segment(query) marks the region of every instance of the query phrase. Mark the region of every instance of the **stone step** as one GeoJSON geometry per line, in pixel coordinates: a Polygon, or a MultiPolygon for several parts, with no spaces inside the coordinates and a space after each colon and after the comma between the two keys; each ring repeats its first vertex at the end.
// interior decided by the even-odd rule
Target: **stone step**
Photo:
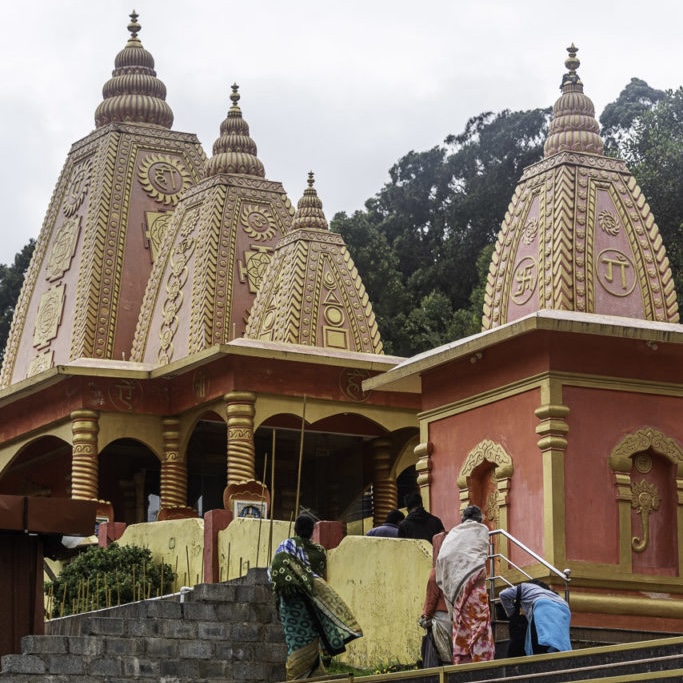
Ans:
{"type": "MultiPolygon", "coordinates": [[[[608,680],[626,676],[626,680],[641,680],[640,676],[646,673],[669,675],[667,671],[677,671],[683,667],[683,636],[665,639],[589,648],[567,652],[499,660],[432,670],[442,675],[441,683],[498,683],[503,681],[518,683],[566,683],[570,681],[608,680]]],[[[401,681],[417,680],[418,675],[408,673],[400,677],[401,681]]],[[[421,678],[419,683],[428,683],[421,678]]],[[[391,683],[399,683],[397,678],[391,683]]]]}
{"type": "Polygon", "coordinates": [[[198,678],[217,678],[232,680],[275,680],[274,675],[281,675],[283,653],[276,648],[265,648],[261,645],[250,650],[225,644],[215,653],[199,641],[188,641],[173,655],[150,651],[138,656],[125,656],[106,654],[96,656],[69,654],[31,655],[3,655],[0,677],[3,681],[15,674],[47,677],[51,680],[53,676],[88,677],[92,680],[109,680],[113,677],[132,680],[151,678],[179,678],[193,681],[198,678]]]}

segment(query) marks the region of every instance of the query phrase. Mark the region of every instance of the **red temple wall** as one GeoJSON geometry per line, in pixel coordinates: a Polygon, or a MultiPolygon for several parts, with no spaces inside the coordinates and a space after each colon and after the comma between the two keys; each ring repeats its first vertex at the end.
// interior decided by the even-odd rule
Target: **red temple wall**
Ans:
{"type": "MultiPolygon", "coordinates": [[[[569,427],[568,444],[565,461],[566,523],[566,550],[568,559],[618,564],[619,548],[618,510],[614,473],[609,464],[610,453],[626,436],[648,426],[680,440],[681,432],[680,412],[681,404],[679,399],[649,394],[567,386],[563,390],[564,402],[571,409],[566,421],[569,427]]],[[[660,546],[657,561],[645,554],[634,553],[634,572],[639,565],[642,570],[655,564],[675,566],[677,554],[676,544],[672,542],[671,521],[676,519],[674,504],[675,484],[669,479],[668,491],[661,514],[655,513],[650,516],[651,553],[655,551],[655,539],[667,539],[665,553],[660,546]]],[[[666,484],[666,465],[659,465],[652,476],[662,491],[666,484]]],[[[633,535],[640,533],[640,518],[633,513],[633,535]]],[[[669,468],[669,477],[673,476],[673,469],[669,468]]]]}
{"type": "MultiPolygon", "coordinates": [[[[533,389],[429,424],[429,439],[434,445],[432,456],[431,510],[438,515],[448,529],[460,522],[459,503],[458,474],[469,452],[485,439],[499,443],[513,461],[514,471],[510,486],[508,516],[508,532],[537,552],[543,553],[544,544],[542,455],[537,445],[538,437],[534,431],[538,421],[534,413],[540,402],[539,392],[533,389]]],[[[528,558],[513,551],[512,559],[528,565],[528,558]]]]}

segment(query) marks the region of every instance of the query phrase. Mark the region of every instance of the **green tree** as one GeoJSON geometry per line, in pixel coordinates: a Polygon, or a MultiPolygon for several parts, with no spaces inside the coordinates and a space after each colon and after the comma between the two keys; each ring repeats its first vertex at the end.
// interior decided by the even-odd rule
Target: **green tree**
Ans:
{"type": "Polygon", "coordinates": [[[550,117],[550,108],[522,112],[484,113],[470,119],[461,135],[449,136],[443,144],[423,152],[410,151],[389,170],[390,181],[359,211],[350,216],[340,212],[332,221],[332,229],[342,233],[372,300],[387,351],[408,356],[451,340],[454,333],[470,333],[480,330],[481,309],[475,314],[478,319],[474,324],[472,294],[482,281],[481,267],[477,264],[482,251],[494,241],[507,207],[524,167],[540,159],[550,117]],[[385,267],[378,263],[386,259],[385,267]]]}
{"type": "Polygon", "coordinates": [[[660,100],[665,97],[665,92],[651,87],[641,79],[633,77],[614,102],[607,104],[600,117],[601,134],[605,143],[605,152],[610,155],[625,158],[628,143],[633,139],[636,123],[646,112],[651,111],[660,100]]]}
{"type": "Polygon", "coordinates": [[[624,144],[624,155],[631,170],[647,199],[658,226],[667,251],[679,296],[683,293],[683,87],[674,91],[668,90],[652,109],[642,113],[634,124],[633,136],[624,144]]]}
{"type": "Polygon", "coordinates": [[[15,257],[13,265],[8,266],[0,263],[0,365],[4,357],[5,349],[15,308],[23,283],[35,246],[35,240],[31,239],[15,257]]]}

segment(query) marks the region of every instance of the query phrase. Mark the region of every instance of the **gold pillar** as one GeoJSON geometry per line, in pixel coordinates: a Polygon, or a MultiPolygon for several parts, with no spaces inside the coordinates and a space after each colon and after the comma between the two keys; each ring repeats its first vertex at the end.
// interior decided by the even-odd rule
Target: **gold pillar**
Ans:
{"type": "Polygon", "coordinates": [[[179,426],[180,422],[177,417],[169,417],[162,420],[162,433],[164,452],[161,467],[160,502],[160,509],[182,507],[187,506],[187,466],[185,461],[180,459],[179,450],[179,439],[180,435],[179,426]]]}
{"type": "Polygon", "coordinates": [[[418,459],[415,467],[417,474],[417,482],[425,509],[431,510],[430,494],[431,474],[431,455],[433,448],[432,442],[425,441],[420,443],[414,448],[414,452],[418,459]]]}
{"type": "Polygon", "coordinates": [[[228,433],[227,444],[227,485],[255,479],[254,417],[256,396],[252,392],[234,391],[225,395],[228,433]]]}
{"type": "Polygon", "coordinates": [[[397,506],[397,488],[395,480],[390,475],[391,447],[391,440],[387,438],[380,438],[372,441],[373,483],[373,523],[375,527],[384,522],[389,511],[397,506]]]}
{"type": "Polygon", "coordinates": [[[544,549],[542,553],[547,561],[556,566],[566,565],[565,521],[565,494],[564,461],[565,453],[568,443],[567,439],[568,427],[566,420],[570,408],[559,403],[547,403],[535,410],[536,417],[541,421],[535,431],[539,435],[538,446],[542,454],[543,462],[544,529],[544,549]]]}
{"type": "Polygon", "coordinates": [[[97,440],[99,428],[98,422],[99,414],[95,411],[83,409],[71,412],[73,442],[72,457],[72,470],[71,495],[72,499],[87,500],[98,500],[99,483],[98,474],[98,455],[97,440]]]}

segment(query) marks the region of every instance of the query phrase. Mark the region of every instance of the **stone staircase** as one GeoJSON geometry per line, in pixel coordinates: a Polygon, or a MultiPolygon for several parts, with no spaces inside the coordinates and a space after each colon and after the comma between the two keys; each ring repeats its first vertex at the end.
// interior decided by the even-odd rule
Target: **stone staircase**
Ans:
{"type": "MultiPolygon", "coordinates": [[[[474,664],[429,669],[391,674],[391,683],[567,683],[578,681],[585,683],[629,683],[633,681],[651,681],[655,683],[683,683],[683,636],[669,638],[587,648],[568,652],[498,660],[474,664]]],[[[385,680],[378,675],[362,680],[369,683],[385,680]]]]}
{"type": "Polygon", "coordinates": [[[151,680],[167,683],[244,681],[250,683],[267,683],[285,679],[286,648],[282,629],[276,614],[265,569],[252,569],[241,579],[219,584],[204,584],[178,594],[50,621],[46,625],[46,635],[23,637],[21,654],[3,656],[1,660],[0,683],[128,683],[134,680],[151,680]]]}

